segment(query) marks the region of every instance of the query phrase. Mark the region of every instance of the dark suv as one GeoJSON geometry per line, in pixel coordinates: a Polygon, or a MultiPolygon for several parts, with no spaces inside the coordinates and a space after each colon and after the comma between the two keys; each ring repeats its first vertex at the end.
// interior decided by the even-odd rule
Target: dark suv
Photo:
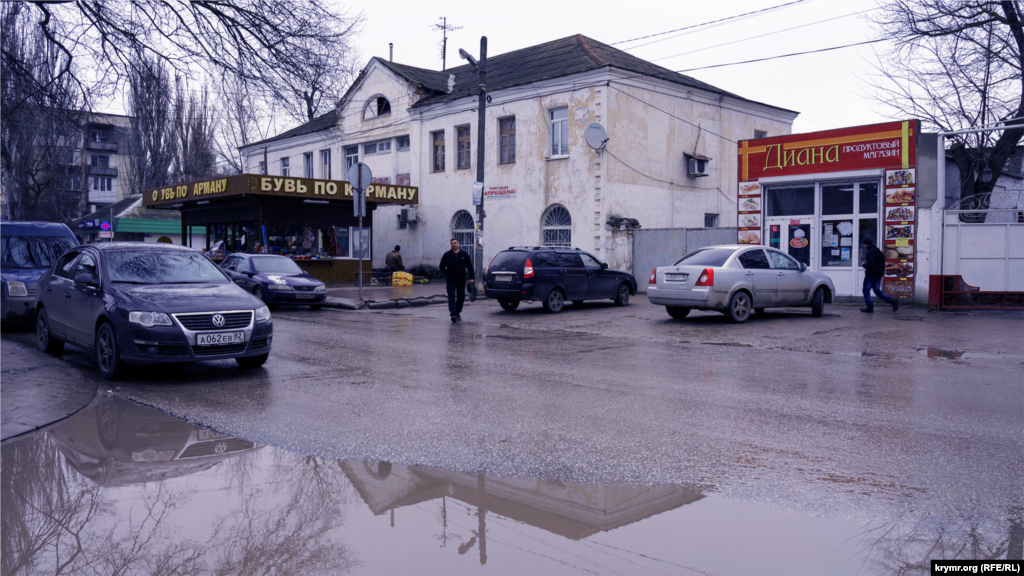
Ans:
{"type": "Polygon", "coordinates": [[[484,285],[485,295],[498,300],[503,309],[513,312],[523,300],[529,302],[540,301],[547,312],[559,312],[567,299],[578,306],[585,300],[612,299],[619,307],[628,304],[631,295],[636,294],[637,282],[632,274],[608,269],[608,265],[597,260],[593,255],[576,249],[544,247],[512,247],[496,254],[488,267],[484,285]]]}

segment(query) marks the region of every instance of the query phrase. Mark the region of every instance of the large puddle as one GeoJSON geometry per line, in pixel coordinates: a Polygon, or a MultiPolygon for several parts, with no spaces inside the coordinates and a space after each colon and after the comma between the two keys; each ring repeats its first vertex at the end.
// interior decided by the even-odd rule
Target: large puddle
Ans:
{"type": "MultiPolygon", "coordinates": [[[[108,397],[51,429],[12,442],[2,447],[2,574],[20,574],[788,574],[856,574],[925,572],[937,545],[953,550],[960,544],[955,531],[942,526],[935,542],[920,525],[817,516],[770,503],[729,500],[700,485],[650,486],[568,484],[533,478],[505,478],[384,462],[330,461],[304,456],[226,436],[119,398],[108,397]]],[[[984,526],[974,525],[962,537],[974,546],[992,544],[994,552],[1008,533],[998,526],[990,543],[984,526]]]]}

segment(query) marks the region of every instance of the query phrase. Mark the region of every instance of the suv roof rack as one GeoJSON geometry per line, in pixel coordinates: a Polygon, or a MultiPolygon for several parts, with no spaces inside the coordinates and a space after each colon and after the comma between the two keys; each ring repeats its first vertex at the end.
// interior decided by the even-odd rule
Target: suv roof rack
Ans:
{"type": "Polygon", "coordinates": [[[552,247],[536,246],[511,246],[508,248],[509,250],[518,249],[530,250],[549,249],[553,249],[552,247]]]}

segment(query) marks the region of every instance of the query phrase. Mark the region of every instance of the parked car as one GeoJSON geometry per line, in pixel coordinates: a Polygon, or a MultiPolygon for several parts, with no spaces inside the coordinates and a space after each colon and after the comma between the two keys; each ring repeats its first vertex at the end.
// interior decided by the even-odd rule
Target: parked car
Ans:
{"type": "Polygon", "coordinates": [[[51,353],[59,353],[67,342],[94,352],[102,377],[113,380],[123,377],[129,365],[173,363],[210,359],[234,359],[245,369],[265,364],[270,352],[273,327],[269,309],[265,304],[235,284],[216,266],[198,251],[180,246],[131,242],[114,242],[85,245],[70,249],[40,280],[35,310],[38,349],[51,353]]]}
{"type": "Polygon", "coordinates": [[[681,320],[693,309],[722,311],[732,322],[741,323],[748,319],[752,310],[759,313],[766,308],[810,306],[813,317],[822,316],[824,303],[830,303],[835,293],[834,285],[827,275],[807,271],[806,266],[780,251],[769,247],[742,245],[723,245],[703,248],[685,255],[671,266],[658,267],[651,271],[648,289],[648,298],[651,303],[666,306],[669,316],[681,320]]]}
{"type": "Polygon", "coordinates": [[[324,282],[310,276],[296,265],[294,261],[286,256],[274,255],[236,253],[228,256],[220,265],[222,270],[237,284],[269,305],[288,304],[309,305],[313,311],[320,309],[326,297],[326,286],[324,282]]]}
{"type": "Polygon", "coordinates": [[[0,252],[0,318],[6,322],[15,322],[33,326],[37,286],[39,279],[54,262],[68,250],[79,244],[70,229],[64,224],[44,222],[1,222],[0,227],[0,241],[2,245],[0,252]]]}
{"type": "Polygon", "coordinates": [[[515,311],[521,302],[540,301],[547,312],[560,312],[567,300],[578,306],[587,300],[612,299],[616,305],[625,306],[637,289],[637,282],[634,276],[626,272],[613,270],[589,253],[575,249],[560,249],[534,246],[530,247],[511,247],[498,253],[488,266],[484,283],[485,295],[498,300],[504,311],[515,311]]]}

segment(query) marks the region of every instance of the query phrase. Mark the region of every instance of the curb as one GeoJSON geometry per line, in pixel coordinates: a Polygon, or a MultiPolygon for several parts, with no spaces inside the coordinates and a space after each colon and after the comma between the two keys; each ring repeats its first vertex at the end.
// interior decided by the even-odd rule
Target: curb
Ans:
{"type": "Polygon", "coordinates": [[[353,299],[331,297],[327,297],[323,303],[323,307],[327,308],[351,310],[372,309],[386,309],[424,306],[438,304],[447,304],[447,296],[443,295],[433,295],[422,297],[393,299],[376,301],[372,300],[368,301],[353,299]]]}

